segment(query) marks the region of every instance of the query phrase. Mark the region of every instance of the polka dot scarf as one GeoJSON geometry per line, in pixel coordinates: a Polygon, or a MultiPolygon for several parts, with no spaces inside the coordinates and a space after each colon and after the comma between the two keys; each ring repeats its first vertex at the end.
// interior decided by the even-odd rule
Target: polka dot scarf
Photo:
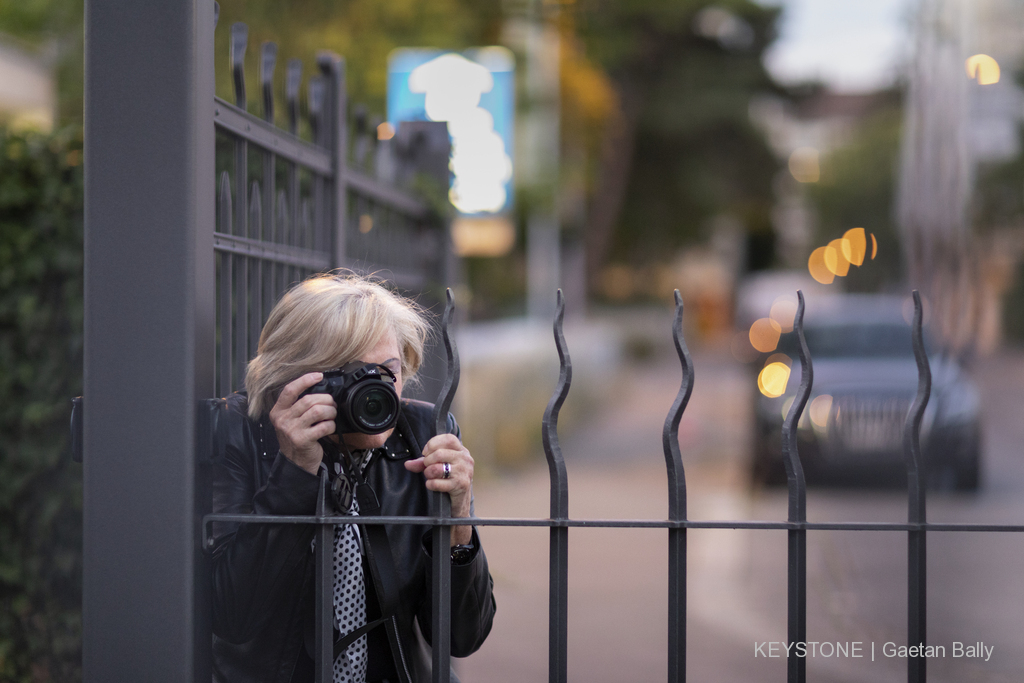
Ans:
{"type": "MultiPolygon", "coordinates": [[[[333,600],[336,626],[342,637],[367,623],[366,600],[360,533],[355,523],[335,526],[333,565],[333,600]]],[[[348,646],[334,661],[333,683],[364,683],[367,669],[367,636],[363,635],[348,646]]],[[[352,471],[358,467],[360,472],[368,463],[370,452],[357,451],[352,453],[352,471]]],[[[359,507],[353,495],[349,509],[344,514],[358,515],[359,507]]],[[[336,474],[343,477],[347,476],[337,467],[336,474]]]]}

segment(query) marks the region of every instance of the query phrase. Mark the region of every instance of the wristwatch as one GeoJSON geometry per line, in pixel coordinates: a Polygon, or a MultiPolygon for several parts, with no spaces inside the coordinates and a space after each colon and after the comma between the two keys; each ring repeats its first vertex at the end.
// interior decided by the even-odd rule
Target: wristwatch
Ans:
{"type": "Polygon", "coordinates": [[[468,564],[472,559],[475,547],[471,542],[470,544],[460,545],[455,545],[451,547],[451,561],[453,566],[462,566],[468,564]]]}

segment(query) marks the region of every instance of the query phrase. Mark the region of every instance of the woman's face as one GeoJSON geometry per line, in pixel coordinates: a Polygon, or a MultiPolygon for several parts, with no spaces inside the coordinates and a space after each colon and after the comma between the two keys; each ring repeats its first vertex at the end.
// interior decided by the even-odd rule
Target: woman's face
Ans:
{"type": "MultiPolygon", "coordinates": [[[[400,398],[402,394],[403,382],[401,367],[401,353],[394,335],[389,332],[375,347],[358,359],[360,362],[378,364],[387,367],[396,376],[395,390],[400,398]]],[[[381,447],[390,436],[394,429],[377,434],[349,433],[344,434],[344,443],[354,449],[365,449],[381,447]]]]}

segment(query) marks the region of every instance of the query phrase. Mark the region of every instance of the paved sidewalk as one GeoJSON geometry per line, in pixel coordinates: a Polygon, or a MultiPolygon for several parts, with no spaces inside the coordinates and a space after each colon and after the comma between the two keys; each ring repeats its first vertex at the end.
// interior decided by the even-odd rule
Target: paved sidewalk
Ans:
{"type": "MultiPolygon", "coordinates": [[[[667,531],[654,529],[571,529],[569,536],[569,617],[568,658],[569,680],[582,682],[661,681],[667,678],[667,531]]],[[[645,368],[624,374],[625,380],[613,403],[594,415],[587,426],[562,440],[569,478],[570,517],[664,519],[667,513],[667,482],[661,443],[662,424],[679,387],[681,371],[675,357],[663,357],[645,368]]],[[[498,610],[493,632],[480,652],[456,665],[464,681],[524,683],[547,681],[548,603],[548,529],[491,527],[480,530],[494,577],[498,610]]],[[[727,491],[740,490],[749,398],[745,373],[729,359],[711,353],[698,356],[696,387],[679,431],[689,480],[704,493],[690,494],[690,516],[724,518],[743,515],[742,502],[727,491]]],[[[475,509],[481,517],[548,517],[550,496],[547,466],[541,461],[522,472],[477,484],[475,509]]],[[[728,603],[718,598],[711,607],[698,595],[690,595],[689,674],[695,680],[720,680],[721,664],[701,658],[701,652],[722,651],[722,638],[737,640],[730,650],[747,655],[750,640],[717,632],[713,621],[700,616],[728,603]]],[[[709,564],[701,559],[709,552],[729,552],[729,535],[712,550],[699,533],[690,533],[690,586],[699,583],[709,564]]],[[[749,681],[768,676],[784,678],[784,667],[777,672],[746,656],[749,665],[731,669],[730,674],[749,673],[749,681]]]]}

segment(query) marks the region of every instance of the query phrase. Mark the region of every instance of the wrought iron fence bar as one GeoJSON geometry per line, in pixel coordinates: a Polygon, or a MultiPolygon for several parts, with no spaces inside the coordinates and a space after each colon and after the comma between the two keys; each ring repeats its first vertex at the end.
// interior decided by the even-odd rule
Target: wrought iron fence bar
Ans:
{"type": "MultiPolygon", "coordinates": [[[[784,530],[801,529],[809,531],[905,531],[924,530],[931,532],[953,532],[1024,533],[1024,525],[967,523],[930,523],[919,525],[903,523],[868,522],[864,523],[822,522],[791,523],[783,521],[690,520],[682,521],[639,519],[569,519],[527,518],[488,518],[467,517],[465,523],[475,526],[561,527],[584,528],[691,529],[784,530]]],[[[434,525],[450,524],[450,518],[437,516],[399,516],[389,517],[361,516],[357,517],[301,515],[210,514],[203,517],[204,524],[221,523],[316,524],[365,524],[434,525]]]]}
{"type": "MultiPolygon", "coordinates": [[[[449,494],[432,491],[429,496],[430,511],[440,520],[432,532],[432,583],[431,587],[432,679],[434,683],[447,683],[450,679],[451,581],[451,503],[449,494]]],[[[441,333],[446,359],[446,375],[432,414],[435,434],[448,433],[448,415],[459,382],[461,371],[457,347],[451,335],[451,326],[454,314],[454,298],[451,289],[447,289],[445,309],[441,320],[441,333]]]]}
{"type": "MultiPolygon", "coordinates": [[[[550,514],[553,520],[568,519],[568,486],[566,469],[558,440],[557,425],[559,413],[570,388],[572,376],[572,366],[563,332],[564,308],[564,298],[561,288],[556,293],[556,311],[553,330],[560,366],[559,379],[542,419],[542,438],[544,450],[549,467],[551,487],[550,514]]],[[[567,642],[568,618],[567,596],[568,590],[568,526],[552,525],[550,533],[549,548],[549,683],[565,683],[567,679],[567,642]]]]}
{"type": "MultiPolygon", "coordinates": [[[[248,317],[248,325],[246,333],[246,349],[245,362],[256,355],[257,342],[263,325],[263,313],[261,305],[262,277],[263,266],[262,262],[249,259],[247,266],[248,272],[248,280],[246,298],[246,310],[248,317]]],[[[254,180],[251,184],[249,206],[249,223],[250,231],[258,241],[262,241],[263,227],[262,200],[259,182],[254,180]]]]}
{"type": "Polygon", "coordinates": [[[350,190],[358,194],[363,195],[374,201],[385,204],[416,219],[426,218],[429,214],[430,210],[427,204],[406,193],[354,169],[349,169],[346,175],[346,182],[350,190]]]}
{"type": "Polygon", "coordinates": [[[277,155],[326,177],[333,177],[333,171],[330,152],[302,140],[291,133],[281,129],[219,98],[215,98],[214,107],[214,122],[217,127],[241,139],[252,143],[277,155]]]}
{"type": "Polygon", "coordinates": [[[333,249],[332,265],[336,268],[346,262],[346,246],[348,234],[345,221],[347,210],[347,149],[348,143],[346,69],[344,60],[336,55],[325,52],[318,55],[318,65],[327,85],[326,92],[325,113],[328,118],[323,130],[326,134],[326,146],[330,151],[333,164],[333,181],[326,189],[324,180],[317,181],[318,191],[322,193],[316,226],[324,225],[324,243],[318,246],[333,249]]]}
{"type": "MultiPolygon", "coordinates": [[[[924,474],[926,464],[920,453],[920,430],[924,412],[930,397],[931,377],[929,362],[924,346],[922,333],[923,311],[920,292],[913,290],[914,314],[912,329],[912,345],[918,369],[918,390],[906,420],[903,437],[903,442],[908,474],[908,522],[920,525],[926,521],[924,474]]],[[[926,563],[926,529],[920,528],[908,531],[908,645],[926,645],[926,563]]],[[[926,679],[926,658],[922,656],[908,657],[907,679],[909,683],[923,683],[926,679]]]]}
{"type": "Polygon", "coordinates": [[[279,244],[217,233],[214,236],[214,247],[216,251],[241,255],[287,265],[310,269],[315,271],[330,268],[330,257],[325,253],[279,244]]]}
{"type": "MultiPolygon", "coordinates": [[[[314,675],[314,683],[333,683],[333,635],[334,631],[333,588],[334,525],[324,523],[317,531],[315,537],[315,576],[314,675]]],[[[326,516],[326,492],[328,484],[328,471],[323,466],[320,471],[320,484],[317,502],[317,512],[319,516],[326,516]]]]}
{"type": "MultiPolygon", "coordinates": [[[[219,362],[217,395],[225,395],[231,391],[232,315],[232,306],[231,287],[233,280],[233,265],[234,257],[229,253],[225,253],[220,256],[220,268],[217,274],[218,284],[220,340],[217,345],[220,352],[219,362]]],[[[232,189],[230,177],[226,170],[221,175],[219,205],[220,225],[223,230],[230,232],[233,226],[232,203],[232,189]]],[[[214,243],[217,237],[215,232],[214,243]]]]}
{"type": "MultiPolygon", "coordinates": [[[[797,290],[798,306],[794,321],[794,329],[798,339],[801,364],[801,381],[793,403],[785,419],[782,431],[782,442],[786,467],[789,502],[789,522],[806,522],[806,483],[798,451],[796,429],[810,393],[813,382],[813,369],[803,329],[805,302],[802,291],[797,290]]],[[[788,628],[788,642],[806,642],[806,553],[807,545],[806,528],[798,527],[788,530],[788,570],[787,574],[788,628]]],[[[803,683],[806,679],[806,658],[788,658],[787,675],[789,683],[803,683]]]]}
{"type": "MultiPolygon", "coordinates": [[[[669,487],[669,520],[676,522],[686,520],[686,492],[685,473],[681,457],[678,436],[680,422],[691,395],[694,381],[693,364],[682,334],[683,302],[678,288],[674,291],[675,303],[675,316],[672,328],[674,344],[682,366],[682,379],[680,388],[665,420],[662,437],[669,487]]],[[[686,676],[686,608],[687,548],[686,527],[669,529],[668,547],[669,561],[668,610],[668,679],[670,683],[675,682],[682,683],[686,676]]]]}

